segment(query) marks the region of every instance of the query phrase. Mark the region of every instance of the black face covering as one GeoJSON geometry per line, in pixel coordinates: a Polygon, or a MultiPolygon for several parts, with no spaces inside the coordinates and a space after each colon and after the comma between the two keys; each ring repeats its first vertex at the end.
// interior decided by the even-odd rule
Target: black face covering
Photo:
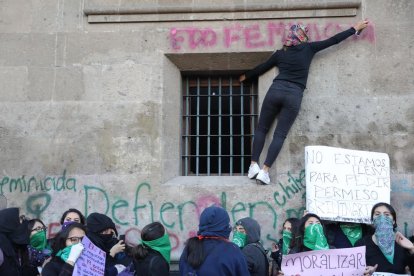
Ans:
{"type": "Polygon", "coordinates": [[[116,236],[117,234],[116,227],[112,220],[107,216],[103,214],[97,213],[91,213],[87,218],[87,235],[92,242],[97,246],[108,253],[110,250],[118,241],[112,234],[99,234],[108,229],[113,229],[116,236]]]}
{"type": "Polygon", "coordinates": [[[14,232],[18,228],[20,224],[19,215],[19,209],[17,208],[5,208],[7,209],[0,210],[0,232],[6,234],[14,232]]]}
{"type": "Polygon", "coordinates": [[[118,238],[117,240],[114,236],[113,238],[113,234],[98,234],[101,239],[107,250],[110,250],[114,245],[118,243],[118,238]]]}
{"type": "Polygon", "coordinates": [[[25,221],[21,223],[16,230],[9,234],[8,236],[13,243],[17,245],[28,245],[30,242],[30,235],[28,227],[28,223],[29,222],[25,221]]]}
{"type": "Polygon", "coordinates": [[[30,234],[29,230],[27,226],[27,220],[20,224],[19,215],[19,208],[7,208],[0,211],[0,241],[1,249],[6,256],[14,256],[15,252],[14,247],[24,247],[29,244],[30,239],[29,238],[30,234]]]}

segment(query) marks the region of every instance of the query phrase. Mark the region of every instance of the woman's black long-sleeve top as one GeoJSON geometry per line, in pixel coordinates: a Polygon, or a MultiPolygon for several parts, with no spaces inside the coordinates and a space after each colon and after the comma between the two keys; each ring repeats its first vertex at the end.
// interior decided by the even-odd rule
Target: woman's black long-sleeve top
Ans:
{"type": "Polygon", "coordinates": [[[304,89],[306,88],[307,79],[311,62],[315,54],[320,51],[338,43],[355,34],[356,30],[352,27],[325,40],[316,42],[302,43],[295,46],[285,47],[273,53],[271,57],[265,62],[259,65],[253,69],[245,73],[246,79],[254,78],[264,73],[270,69],[276,66],[279,68],[279,73],[274,80],[283,80],[295,83],[304,89]]]}

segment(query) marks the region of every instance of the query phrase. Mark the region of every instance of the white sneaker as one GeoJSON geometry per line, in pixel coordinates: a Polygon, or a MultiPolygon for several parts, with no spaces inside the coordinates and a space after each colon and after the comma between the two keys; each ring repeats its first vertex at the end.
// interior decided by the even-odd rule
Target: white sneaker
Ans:
{"type": "Polygon", "coordinates": [[[260,170],[256,177],[256,181],[259,181],[261,185],[262,184],[268,185],[270,184],[270,180],[269,173],[264,171],[265,170],[260,170]]]}
{"type": "Polygon", "coordinates": [[[260,168],[257,163],[254,163],[249,166],[248,174],[248,178],[252,179],[256,178],[256,177],[258,174],[260,170],[260,168]]]}

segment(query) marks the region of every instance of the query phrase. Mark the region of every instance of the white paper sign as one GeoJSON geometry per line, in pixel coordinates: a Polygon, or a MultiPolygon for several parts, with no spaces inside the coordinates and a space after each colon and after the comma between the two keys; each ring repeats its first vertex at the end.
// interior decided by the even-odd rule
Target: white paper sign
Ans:
{"type": "Polygon", "coordinates": [[[314,250],[300,253],[284,255],[282,259],[281,269],[285,275],[316,276],[342,276],[346,275],[353,276],[363,276],[366,267],[365,252],[365,246],[351,248],[323,250],[314,250]]]}
{"type": "Polygon", "coordinates": [[[306,208],[310,213],[314,213],[318,215],[323,219],[337,221],[370,223],[370,218],[372,206],[379,202],[383,202],[390,203],[390,164],[388,155],[384,153],[351,150],[339,148],[322,146],[306,146],[305,151],[306,197],[306,208]]]}
{"type": "Polygon", "coordinates": [[[73,274],[71,275],[82,276],[103,276],[105,272],[105,267],[106,253],[98,247],[93,244],[85,235],[82,240],[82,244],[84,245],[84,249],[75,264],[73,274]]]}

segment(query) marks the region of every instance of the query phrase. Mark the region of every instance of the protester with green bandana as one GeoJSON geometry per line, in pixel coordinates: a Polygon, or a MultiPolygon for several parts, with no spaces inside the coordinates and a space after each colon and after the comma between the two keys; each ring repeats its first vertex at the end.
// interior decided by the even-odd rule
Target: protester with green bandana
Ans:
{"type": "Polygon", "coordinates": [[[373,232],[372,228],[368,225],[360,223],[342,222],[328,221],[324,222],[327,235],[328,243],[337,249],[342,248],[350,248],[355,247],[357,241],[361,239],[367,235],[371,235],[373,232]]]}
{"type": "Polygon", "coordinates": [[[168,234],[163,226],[160,222],[154,222],[144,227],[141,232],[141,243],[135,247],[131,249],[131,254],[133,258],[133,265],[135,269],[135,275],[155,276],[168,276],[169,272],[171,245],[168,234]]]}
{"type": "Polygon", "coordinates": [[[307,251],[328,249],[330,248],[327,241],[325,230],[320,218],[316,214],[308,213],[301,218],[297,235],[297,237],[294,242],[294,248],[288,253],[298,253],[307,251]]]}
{"type": "Polygon", "coordinates": [[[30,232],[30,244],[28,245],[29,259],[31,265],[38,268],[39,272],[41,271],[41,268],[45,260],[51,256],[52,252],[47,240],[46,232],[47,228],[43,222],[39,219],[33,219],[28,221],[28,228],[30,232]]]}
{"type": "Polygon", "coordinates": [[[387,203],[383,203],[381,202],[374,205],[371,212],[371,218],[375,231],[374,235],[370,235],[357,242],[355,246],[366,246],[366,260],[367,268],[364,275],[370,275],[374,272],[385,272],[397,274],[406,274],[405,268],[408,266],[411,271],[411,273],[414,272],[414,245],[410,240],[403,236],[400,232],[396,231],[397,225],[397,217],[395,209],[387,203]]]}
{"type": "Polygon", "coordinates": [[[260,242],[260,234],[261,230],[260,226],[257,221],[249,217],[247,217],[237,221],[233,232],[233,237],[232,241],[239,247],[241,248],[242,252],[245,257],[250,275],[251,276],[267,276],[269,269],[269,264],[266,251],[260,242]]]}
{"type": "MultiPolygon", "coordinates": [[[[328,245],[327,239],[325,234],[325,230],[320,217],[315,214],[310,213],[306,213],[301,219],[299,223],[299,227],[295,237],[292,243],[292,248],[288,254],[293,254],[298,253],[315,250],[323,250],[333,248],[328,245]]],[[[284,276],[283,271],[279,271],[277,275],[280,276],[284,276]]]]}
{"type": "Polygon", "coordinates": [[[76,262],[81,254],[83,250],[83,244],[81,243],[82,239],[85,235],[86,231],[85,226],[76,222],[74,222],[69,225],[61,230],[56,236],[52,248],[52,257],[51,261],[47,263],[44,267],[42,271],[42,276],[69,276],[73,274],[74,266],[76,262]]]}
{"type": "Polygon", "coordinates": [[[276,260],[277,267],[280,268],[281,266],[282,259],[283,255],[287,255],[289,252],[291,248],[292,241],[298,229],[299,225],[299,219],[295,218],[287,218],[283,224],[283,228],[281,232],[282,236],[283,237],[279,240],[278,244],[273,243],[272,246],[272,250],[271,257],[275,262],[276,260]]]}

